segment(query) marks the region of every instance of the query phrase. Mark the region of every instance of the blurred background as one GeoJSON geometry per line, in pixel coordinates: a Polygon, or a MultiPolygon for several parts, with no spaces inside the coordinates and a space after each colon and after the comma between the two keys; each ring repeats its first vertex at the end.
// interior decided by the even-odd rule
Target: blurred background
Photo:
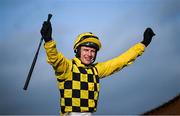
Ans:
{"type": "Polygon", "coordinates": [[[101,88],[98,107],[95,114],[100,115],[108,114],[109,115],[120,115],[141,114],[162,104],[180,94],[180,72],[178,67],[180,66],[180,45],[179,47],[180,40],[179,36],[180,32],[180,0],[85,0],[33,0],[29,1],[19,0],[0,0],[1,27],[0,32],[0,87],[0,114],[4,114],[18,115],[22,114],[27,115],[58,115],[60,110],[59,101],[60,97],[55,76],[52,67],[46,61],[46,54],[42,45],[35,68],[27,91],[22,90],[39,42],[41,37],[40,32],[43,21],[47,19],[48,12],[53,14],[51,21],[53,29],[53,38],[57,43],[58,50],[63,53],[66,57],[70,59],[74,57],[73,47],[73,43],[78,34],[85,32],[92,32],[98,36],[102,43],[102,48],[97,56],[97,62],[105,61],[119,55],[135,44],[141,41],[143,36],[144,31],[147,27],[151,27],[156,34],[153,40],[146,50],[144,54],[140,57],[131,65],[117,73],[101,80],[101,88]]]}

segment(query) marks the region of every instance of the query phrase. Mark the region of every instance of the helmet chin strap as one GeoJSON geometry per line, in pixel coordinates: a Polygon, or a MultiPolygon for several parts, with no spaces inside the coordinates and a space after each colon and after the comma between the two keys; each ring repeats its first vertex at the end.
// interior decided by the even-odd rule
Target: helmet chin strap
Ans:
{"type": "Polygon", "coordinates": [[[97,54],[97,49],[96,52],[92,62],[90,63],[93,64],[95,62],[97,54]]]}

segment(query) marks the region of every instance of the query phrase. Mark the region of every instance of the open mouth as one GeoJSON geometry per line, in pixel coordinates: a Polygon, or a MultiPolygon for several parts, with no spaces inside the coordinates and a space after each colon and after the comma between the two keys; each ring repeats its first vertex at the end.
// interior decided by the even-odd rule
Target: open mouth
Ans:
{"type": "Polygon", "coordinates": [[[85,57],[85,60],[88,61],[92,61],[92,58],[88,57],[85,57]]]}

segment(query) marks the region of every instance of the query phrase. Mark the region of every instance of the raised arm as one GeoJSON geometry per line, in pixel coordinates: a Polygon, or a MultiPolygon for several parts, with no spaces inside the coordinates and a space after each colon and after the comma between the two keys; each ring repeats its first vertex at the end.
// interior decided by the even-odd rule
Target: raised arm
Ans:
{"type": "Polygon", "coordinates": [[[125,52],[122,54],[112,59],[105,62],[99,63],[96,65],[96,69],[97,67],[99,77],[102,78],[110,75],[120,70],[128,65],[133,63],[134,60],[144,52],[146,46],[147,47],[150,43],[151,41],[153,36],[155,35],[151,28],[147,28],[144,33],[143,41],[133,46],[125,52]]]}
{"type": "Polygon", "coordinates": [[[43,38],[45,42],[44,47],[46,51],[47,56],[47,60],[52,66],[54,68],[57,79],[64,79],[67,78],[63,75],[70,69],[71,65],[71,62],[62,55],[63,54],[57,51],[57,50],[55,41],[52,38],[52,31],[51,22],[49,21],[45,21],[42,26],[41,31],[40,31],[43,38]]]}

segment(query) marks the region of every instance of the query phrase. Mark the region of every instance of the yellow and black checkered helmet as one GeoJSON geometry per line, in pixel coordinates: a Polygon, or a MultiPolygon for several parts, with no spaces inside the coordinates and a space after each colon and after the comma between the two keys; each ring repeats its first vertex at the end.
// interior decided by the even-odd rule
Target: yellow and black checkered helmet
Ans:
{"type": "Polygon", "coordinates": [[[78,47],[78,46],[82,46],[83,44],[83,46],[92,47],[96,49],[97,51],[100,50],[101,46],[101,41],[100,43],[99,38],[92,33],[90,32],[84,32],[86,33],[81,33],[76,39],[74,43],[74,47],[73,48],[75,52],[76,50],[78,47]]]}

